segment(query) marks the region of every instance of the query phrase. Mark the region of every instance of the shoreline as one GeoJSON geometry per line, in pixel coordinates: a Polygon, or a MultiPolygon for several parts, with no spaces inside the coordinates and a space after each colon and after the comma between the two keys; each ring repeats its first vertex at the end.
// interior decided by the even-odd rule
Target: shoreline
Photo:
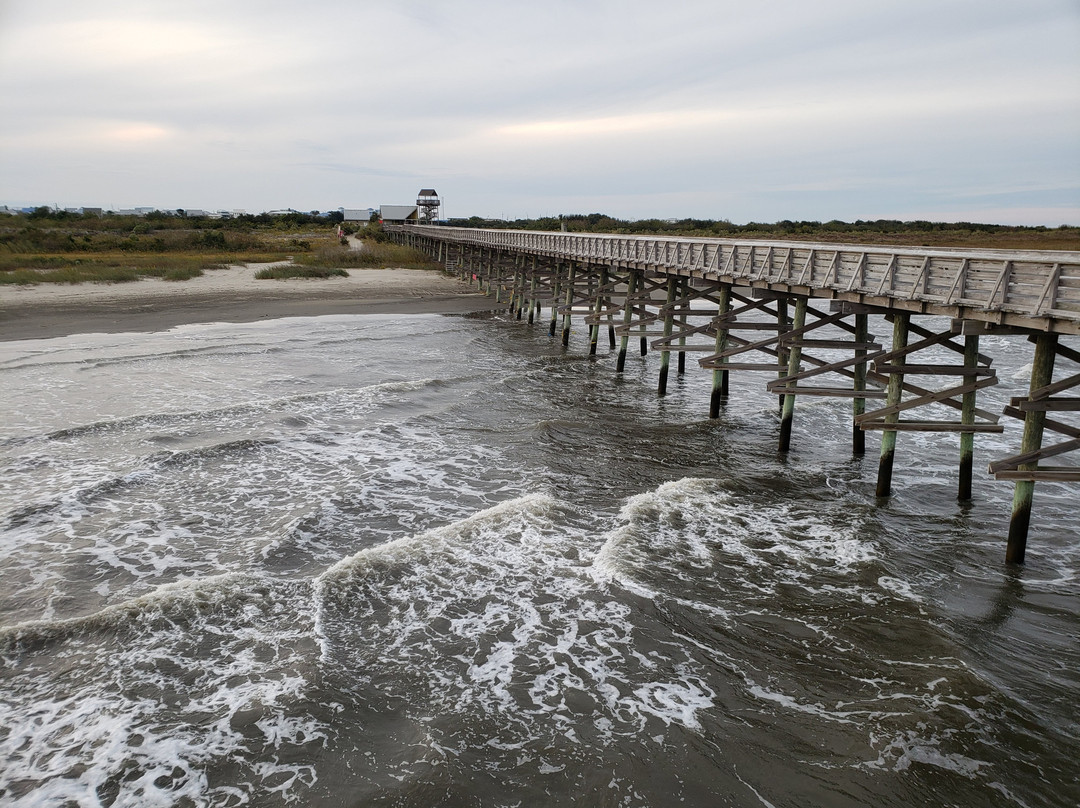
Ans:
{"type": "Polygon", "coordinates": [[[206,271],[202,277],[180,282],[146,279],[124,284],[41,285],[0,288],[0,341],[43,339],[85,333],[156,332],[187,324],[217,322],[251,322],[263,319],[348,314],[461,314],[491,310],[490,300],[462,282],[437,270],[389,269],[350,269],[349,278],[268,280],[255,280],[254,273],[264,265],[249,265],[206,271]]]}

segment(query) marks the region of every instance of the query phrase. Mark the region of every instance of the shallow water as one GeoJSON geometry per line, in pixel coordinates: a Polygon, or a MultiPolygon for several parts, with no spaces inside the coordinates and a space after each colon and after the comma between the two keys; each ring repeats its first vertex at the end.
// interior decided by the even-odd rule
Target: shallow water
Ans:
{"type": "MultiPolygon", "coordinates": [[[[1012,488],[978,473],[973,507],[955,503],[956,436],[900,434],[893,498],[875,501],[876,438],[864,459],[851,459],[847,401],[804,399],[797,408],[792,453],[778,457],[776,404],[756,375],[736,373],[722,418],[708,420],[709,377],[695,368],[655,397],[656,357],[631,357],[621,379],[606,346],[592,359],[578,329],[567,352],[542,328],[498,317],[330,317],[184,327],[160,334],[93,335],[0,344],[0,400],[6,413],[0,438],[0,802],[6,805],[587,805],[1070,806],[1080,801],[1076,760],[1080,755],[1080,557],[1073,489],[1039,484],[1027,566],[1010,570],[1002,562],[1012,488]]],[[[1003,381],[979,400],[989,410],[1024,388],[1030,349],[1022,340],[984,339],[1003,381]]],[[[1004,436],[978,436],[976,466],[1016,450],[1019,429],[1012,424],[1004,436]]]]}

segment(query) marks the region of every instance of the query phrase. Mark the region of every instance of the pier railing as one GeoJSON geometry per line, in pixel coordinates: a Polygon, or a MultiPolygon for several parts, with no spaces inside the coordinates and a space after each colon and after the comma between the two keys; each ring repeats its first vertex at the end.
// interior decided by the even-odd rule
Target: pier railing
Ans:
{"type": "Polygon", "coordinates": [[[897,247],[823,243],[471,229],[420,225],[389,228],[443,241],[569,261],[703,277],[819,297],[838,298],[869,305],[1021,327],[1054,333],[1080,334],[1080,252],[897,247]]]}

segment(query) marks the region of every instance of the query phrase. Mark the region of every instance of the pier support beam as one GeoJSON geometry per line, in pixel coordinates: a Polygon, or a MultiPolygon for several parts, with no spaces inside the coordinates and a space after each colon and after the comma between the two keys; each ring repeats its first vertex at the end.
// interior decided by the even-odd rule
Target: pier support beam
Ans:
{"type": "MultiPolygon", "coordinates": [[[[1010,563],[1024,563],[1035,482],[1031,480],[1017,480],[1015,485],[1012,513],[1006,551],[1006,561],[1010,563]]],[[[1029,389],[1033,393],[1051,384],[1058,339],[1057,335],[1044,333],[1037,336],[1029,389]]],[[[1046,416],[1046,410],[1028,410],[1025,415],[1021,454],[1040,452],[1046,416]]],[[[1018,471],[1034,471],[1038,466],[1038,460],[1018,465],[1018,471]]]]}
{"type": "MultiPolygon", "coordinates": [[[[972,496],[974,446],[975,432],[960,432],[960,455],[958,497],[958,501],[969,501],[972,496]]],[[[974,370],[979,365],[979,336],[968,334],[965,338],[964,367],[974,370]]],[[[961,423],[965,425],[975,424],[976,393],[974,389],[962,395],[961,423]]],[[[963,380],[965,385],[974,385],[978,380],[977,375],[964,375],[963,380]]]]}
{"type": "MultiPolygon", "coordinates": [[[[857,422],[858,417],[866,412],[866,398],[856,396],[853,400],[852,453],[858,457],[865,454],[865,432],[857,422]]],[[[857,348],[855,352],[856,357],[864,359],[853,367],[853,390],[858,391],[866,391],[866,376],[867,372],[865,359],[867,352],[865,348],[857,348]]],[[[855,316],[855,327],[854,340],[857,344],[864,345],[869,342],[868,314],[858,312],[855,316]]]]}
{"type": "Polygon", "coordinates": [[[549,336],[554,337],[556,333],[558,318],[559,298],[562,287],[560,282],[561,278],[561,265],[556,261],[554,268],[552,286],[551,317],[549,327],[549,336]]]}
{"type": "MultiPolygon", "coordinates": [[[[690,284],[688,279],[683,278],[679,286],[680,290],[679,297],[686,302],[683,304],[679,319],[680,331],[679,343],[680,349],[684,348],[686,344],[686,334],[688,319],[687,310],[690,305],[690,284]]],[[[686,350],[679,350],[678,355],[677,372],[680,376],[685,374],[686,358],[686,350]]]]}
{"type": "Polygon", "coordinates": [[[595,320],[590,330],[590,347],[589,352],[590,356],[595,356],[598,348],[599,335],[601,326],[601,314],[605,306],[605,290],[609,281],[609,274],[606,267],[600,268],[599,287],[594,300],[593,313],[595,320]]]}
{"type": "Polygon", "coordinates": [[[526,276],[525,261],[525,257],[522,255],[514,255],[514,290],[511,311],[517,320],[522,320],[525,305],[526,276]]]}
{"type": "MultiPolygon", "coordinates": [[[[789,330],[788,313],[788,303],[787,298],[781,297],[776,298],[776,315],[778,327],[778,333],[782,334],[789,330]]],[[[788,357],[787,352],[782,343],[777,344],[777,356],[779,365],[786,366],[788,361],[788,357]]],[[[784,395],[778,397],[778,406],[780,411],[783,412],[784,400],[784,395]]],[[[786,369],[781,369],[777,378],[783,378],[786,373],[786,369]]]]}
{"type": "MultiPolygon", "coordinates": [[[[673,277],[668,280],[667,287],[666,305],[663,329],[663,335],[665,339],[670,337],[673,329],[674,315],[672,308],[677,294],[679,283],[678,279],[673,277]]],[[[666,394],[670,360],[670,353],[665,342],[665,346],[661,351],[661,364],[657,392],[662,396],[666,394]]]]}
{"type": "MultiPolygon", "coordinates": [[[[781,418],[779,444],[779,452],[789,452],[795,401],[795,393],[787,393],[782,398],[781,418]]],[[[787,377],[794,376],[799,373],[802,351],[800,343],[802,337],[789,347],[787,377]]],[[[799,298],[796,302],[793,330],[798,331],[804,328],[805,324],[808,303],[806,298],[799,298]]],[[[798,383],[793,381],[788,384],[793,387],[798,383]]]]}
{"type": "Polygon", "coordinates": [[[632,299],[638,286],[639,270],[630,270],[628,274],[626,294],[623,309],[623,326],[625,330],[621,337],[615,372],[621,373],[624,371],[629,339],[629,326],[632,321],[633,315],[632,299]]]}
{"type": "Polygon", "coordinates": [[[530,325],[534,323],[534,314],[537,307],[536,293],[537,287],[537,258],[533,256],[531,262],[531,269],[529,286],[528,309],[528,316],[527,320],[530,325]]]}
{"type": "MultiPolygon", "coordinates": [[[[721,368],[715,368],[712,372],[712,387],[709,418],[718,418],[722,401],[728,397],[729,387],[729,372],[721,368]]],[[[730,309],[731,286],[726,284],[720,287],[718,294],[718,318],[723,318],[730,309]]],[[[717,327],[715,342],[715,353],[721,357],[719,360],[722,364],[726,364],[726,357],[722,356],[727,347],[728,329],[723,327],[717,327]]]]}
{"type": "Polygon", "coordinates": [[[561,340],[563,346],[568,346],[571,327],[571,311],[574,300],[575,288],[575,281],[576,265],[572,261],[569,265],[568,275],[565,293],[563,322],[562,327],[562,336],[561,340]]]}
{"type": "MultiPolygon", "coordinates": [[[[891,486],[897,434],[895,430],[886,429],[882,434],[876,493],[877,497],[887,497],[891,495],[891,486]]],[[[907,345],[910,315],[906,312],[893,314],[893,336],[892,351],[897,352],[902,351],[907,345]]],[[[886,400],[886,406],[895,406],[901,403],[903,388],[903,372],[893,372],[889,377],[886,400]]],[[[895,412],[885,416],[885,422],[895,424],[899,418],[899,414],[895,412]]],[[[892,362],[897,366],[902,367],[906,361],[903,354],[899,354],[892,362]]]]}

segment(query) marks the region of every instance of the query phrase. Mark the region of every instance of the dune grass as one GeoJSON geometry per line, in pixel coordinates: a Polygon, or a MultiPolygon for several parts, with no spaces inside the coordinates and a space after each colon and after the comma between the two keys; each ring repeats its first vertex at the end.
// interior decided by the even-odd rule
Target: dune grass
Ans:
{"type": "MultiPolygon", "coordinates": [[[[0,284],[81,283],[85,282],[116,283],[131,282],[146,277],[154,277],[172,281],[180,281],[201,276],[205,270],[223,267],[235,262],[235,257],[230,255],[194,254],[97,253],[69,253],[65,255],[0,253],[0,284]]],[[[270,261],[278,256],[256,256],[270,261]]],[[[249,261],[256,258],[245,256],[249,261]]]]}
{"type": "Polygon", "coordinates": [[[298,265],[310,267],[343,268],[394,268],[417,269],[439,269],[440,265],[422,252],[410,247],[388,243],[377,243],[366,239],[361,250],[352,250],[335,242],[322,244],[307,254],[295,256],[294,261],[298,265]]]}
{"type": "Polygon", "coordinates": [[[323,279],[333,277],[348,277],[349,273],[345,269],[338,267],[303,266],[294,264],[288,264],[264,268],[256,272],[255,278],[260,280],[275,279],[304,278],[312,278],[323,279]]]}
{"type": "Polygon", "coordinates": [[[214,228],[192,227],[184,220],[124,217],[84,218],[69,221],[68,217],[0,220],[0,284],[85,283],[124,283],[147,277],[178,281],[199,277],[206,270],[241,264],[278,262],[309,251],[313,243],[320,244],[330,235],[323,229],[281,230],[251,223],[225,222],[214,228]]]}

